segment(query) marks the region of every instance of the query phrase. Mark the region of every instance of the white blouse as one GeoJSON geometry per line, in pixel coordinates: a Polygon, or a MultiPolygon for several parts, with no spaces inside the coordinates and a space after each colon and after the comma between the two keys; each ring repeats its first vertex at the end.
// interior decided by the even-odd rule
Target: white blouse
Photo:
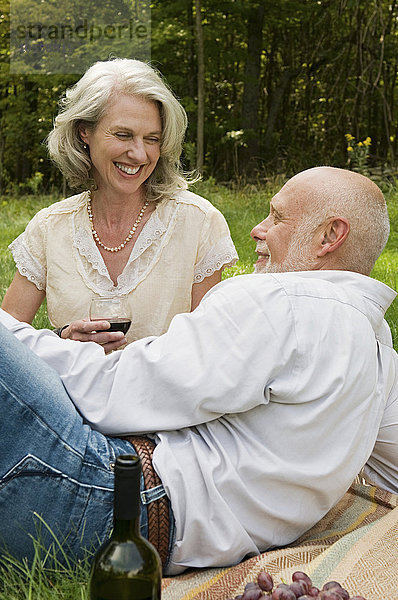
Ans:
{"type": "Polygon", "coordinates": [[[132,321],[127,337],[128,342],[150,335],[160,335],[166,331],[173,316],[179,313],[190,311],[192,286],[223,267],[233,265],[238,257],[226,222],[222,214],[207,200],[189,191],[178,192],[175,199],[160,202],[144,226],[135,243],[128,261],[115,286],[92,236],[87,210],[88,193],[84,192],[54,204],[38,212],[29,223],[25,231],[9,245],[19,272],[46,293],[48,316],[54,326],[59,327],[78,319],[88,318],[90,298],[101,296],[127,295],[132,321]]]}

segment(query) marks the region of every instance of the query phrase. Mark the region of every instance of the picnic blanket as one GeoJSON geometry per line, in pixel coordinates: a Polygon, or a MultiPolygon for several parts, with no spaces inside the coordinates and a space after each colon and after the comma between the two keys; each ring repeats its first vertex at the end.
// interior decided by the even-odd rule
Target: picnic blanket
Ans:
{"type": "Polygon", "coordinates": [[[269,551],[244,561],[234,567],[190,570],[176,577],[164,578],[162,584],[162,600],[226,600],[242,592],[246,583],[255,580],[260,570],[267,570],[273,576],[275,586],[282,581],[290,583],[292,572],[299,570],[306,572],[318,588],[329,580],[336,580],[353,595],[362,595],[368,600],[398,600],[398,496],[376,487],[360,483],[354,483],[337,505],[330,510],[321,521],[292,544],[280,549],[269,551]]]}

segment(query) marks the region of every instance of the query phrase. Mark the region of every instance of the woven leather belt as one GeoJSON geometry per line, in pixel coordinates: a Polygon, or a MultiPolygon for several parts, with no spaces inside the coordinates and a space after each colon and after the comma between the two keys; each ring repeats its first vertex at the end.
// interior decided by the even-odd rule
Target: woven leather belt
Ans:
{"type": "MultiPolygon", "coordinates": [[[[169,539],[169,498],[165,495],[146,505],[148,514],[148,541],[156,547],[163,565],[165,565],[168,557],[169,539]]],[[[126,438],[134,447],[141,461],[144,481],[146,490],[156,487],[162,484],[161,480],[153,468],[152,459],[153,454],[156,444],[149,438],[138,436],[126,436],[126,438]]]]}

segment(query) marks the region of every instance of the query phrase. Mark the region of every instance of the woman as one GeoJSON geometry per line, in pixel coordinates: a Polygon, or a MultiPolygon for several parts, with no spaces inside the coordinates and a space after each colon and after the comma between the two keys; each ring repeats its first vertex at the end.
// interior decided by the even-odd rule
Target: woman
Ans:
{"type": "Polygon", "coordinates": [[[71,186],[85,191],[42,210],[31,220],[26,229],[10,246],[18,270],[3,300],[2,308],[20,320],[30,323],[45,297],[50,321],[64,338],[102,343],[108,352],[126,342],[118,333],[104,332],[110,325],[87,320],[90,301],[93,297],[127,295],[133,323],[126,337],[128,342],[150,335],[159,335],[166,331],[174,314],[193,310],[207,291],[220,280],[223,267],[236,263],[237,256],[225,219],[207,200],[188,191],[180,166],[180,156],[187,123],[185,111],[154,69],[142,62],[128,59],[115,59],[94,64],[66,95],[48,140],[49,153],[71,186]]]}

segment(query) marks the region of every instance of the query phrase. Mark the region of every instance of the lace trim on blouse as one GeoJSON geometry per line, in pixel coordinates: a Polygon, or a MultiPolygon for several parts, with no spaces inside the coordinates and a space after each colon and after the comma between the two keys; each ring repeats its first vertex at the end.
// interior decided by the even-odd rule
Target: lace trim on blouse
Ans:
{"type": "Polygon", "coordinates": [[[13,255],[14,261],[20,274],[25,277],[36,286],[38,290],[42,291],[46,289],[46,270],[31,254],[27,248],[24,241],[24,233],[21,233],[8,247],[13,255]]]}
{"type": "Polygon", "coordinates": [[[216,245],[212,247],[199,263],[195,266],[193,283],[201,283],[205,278],[210,276],[217,271],[224,267],[229,267],[236,263],[238,259],[237,253],[228,236],[226,236],[218,241],[216,245]]]}
{"type": "Polygon", "coordinates": [[[153,244],[159,245],[167,229],[159,217],[155,211],[144,226],[138,237],[123,271],[118,277],[116,287],[110,277],[102,256],[97,247],[90,232],[80,226],[75,233],[73,245],[78,250],[80,257],[84,257],[90,264],[94,271],[89,275],[80,261],[81,272],[88,286],[94,291],[98,293],[105,292],[112,294],[128,294],[146,275],[148,268],[152,268],[154,263],[158,261],[154,257],[145,268],[143,273],[143,264],[139,257],[153,244]]]}

